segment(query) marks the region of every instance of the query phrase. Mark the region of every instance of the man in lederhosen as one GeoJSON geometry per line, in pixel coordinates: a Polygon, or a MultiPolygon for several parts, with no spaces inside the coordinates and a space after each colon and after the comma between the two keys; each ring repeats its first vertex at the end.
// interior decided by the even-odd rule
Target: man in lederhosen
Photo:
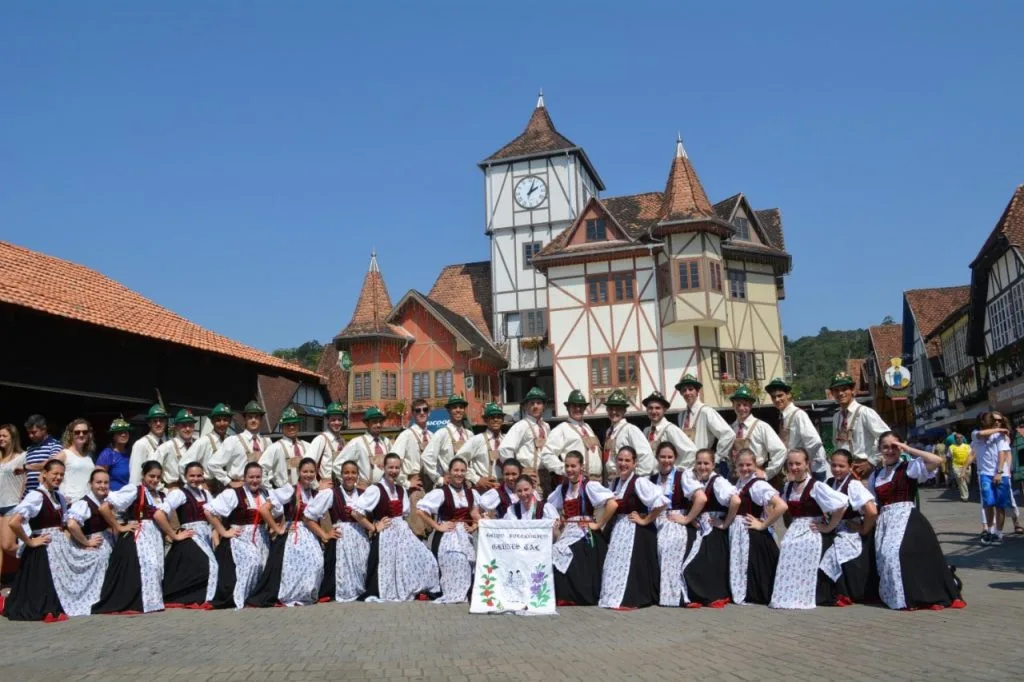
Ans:
{"type": "MultiPolygon", "coordinates": [[[[429,478],[423,476],[421,463],[422,453],[430,442],[431,434],[427,424],[430,411],[429,402],[421,397],[413,401],[411,407],[413,422],[397,435],[392,447],[392,452],[398,454],[402,461],[401,471],[396,480],[399,485],[406,487],[409,491],[410,507],[415,508],[416,504],[432,486],[429,478]]],[[[419,514],[411,514],[407,521],[415,534],[422,536],[427,535],[426,523],[419,514]]]]}
{"type": "Polygon", "coordinates": [[[484,409],[483,416],[486,429],[480,433],[471,436],[461,448],[455,452],[457,456],[465,460],[467,464],[466,480],[481,493],[499,486],[502,482],[502,462],[499,451],[505,414],[501,407],[495,403],[488,403],[484,409]]]}
{"type": "Polygon", "coordinates": [[[600,443],[596,435],[589,425],[584,422],[585,409],[589,404],[582,392],[573,389],[564,404],[568,413],[568,419],[554,428],[551,432],[541,451],[541,469],[550,473],[554,485],[564,474],[564,457],[569,452],[576,451],[583,455],[583,475],[592,480],[600,482],[604,480],[603,462],[600,443]]]}
{"type": "Polygon", "coordinates": [[[644,431],[651,448],[655,453],[660,443],[669,441],[676,449],[676,468],[683,469],[690,469],[694,463],[697,448],[689,437],[676,425],[664,417],[671,403],[658,391],[654,391],[643,400],[643,404],[652,423],[644,431]]]}
{"type": "Polygon", "coordinates": [[[194,428],[197,421],[192,412],[186,408],[181,408],[172,421],[176,432],[174,436],[159,446],[153,458],[161,464],[162,470],[160,489],[165,492],[168,487],[180,485],[181,468],[191,460],[187,460],[188,452],[194,443],[194,428]]]}
{"type": "Polygon", "coordinates": [[[136,441],[132,448],[129,463],[129,485],[140,485],[142,481],[142,467],[145,462],[155,459],[157,449],[166,439],[167,424],[169,415],[161,404],[154,404],[149,409],[146,416],[149,432],[142,438],[136,441]]]}
{"type": "Polygon", "coordinates": [[[833,449],[843,448],[851,452],[854,458],[853,469],[862,480],[866,480],[872,469],[880,463],[879,437],[891,429],[874,410],[858,403],[854,398],[855,381],[845,372],[839,372],[834,376],[829,388],[839,405],[839,409],[833,416],[833,449]]]}
{"type": "Polygon", "coordinates": [[[680,425],[682,430],[698,449],[716,449],[716,463],[728,463],[735,434],[728,424],[716,410],[702,403],[699,396],[703,385],[693,374],[685,374],[675,386],[676,390],[682,395],[687,407],[680,416],[680,425]]]}
{"type": "Polygon", "coordinates": [[[339,402],[330,402],[325,411],[325,429],[313,439],[309,446],[309,456],[317,462],[317,468],[322,487],[329,487],[332,483],[332,474],[336,465],[340,470],[340,463],[335,462],[345,444],[341,431],[344,424],[345,409],[339,402]]]}
{"type": "Polygon", "coordinates": [[[269,488],[279,488],[289,484],[297,485],[299,463],[306,457],[309,445],[298,437],[299,427],[303,420],[294,407],[290,406],[283,410],[279,421],[282,437],[265,450],[259,461],[263,475],[262,480],[269,488]]]}
{"type": "Polygon", "coordinates": [[[212,431],[194,440],[186,455],[184,463],[195,461],[203,466],[208,486],[212,494],[217,495],[222,489],[222,484],[214,478],[209,469],[209,461],[222,445],[227,436],[227,431],[230,426],[233,414],[229,406],[224,403],[217,403],[208,417],[212,425],[212,431]]]}
{"type": "Polygon", "coordinates": [[[445,405],[449,415],[449,422],[433,434],[421,457],[421,468],[435,486],[441,485],[445,477],[449,464],[456,454],[469,439],[473,432],[465,425],[465,415],[468,402],[461,394],[452,394],[445,405]]]}
{"type": "Polygon", "coordinates": [[[385,414],[374,405],[365,410],[362,420],[366,426],[366,432],[348,441],[335,461],[332,473],[340,479],[343,463],[350,461],[356,462],[359,469],[360,487],[368,486],[382,480],[384,474],[383,469],[384,458],[391,450],[392,442],[382,434],[385,414]]]}
{"type": "Polygon", "coordinates": [[[245,466],[250,462],[258,462],[262,455],[271,446],[271,439],[260,434],[260,429],[266,410],[255,400],[251,400],[243,409],[245,428],[243,432],[226,438],[219,449],[211,455],[208,465],[209,472],[222,486],[241,487],[244,477],[245,466]]]}
{"type": "Polygon", "coordinates": [[[735,434],[730,461],[730,475],[733,470],[732,461],[740,450],[748,448],[754,451],[756,464],[764,469],[766,479],[778,488],[782,483],[782,470],[787,452],[786,446],[770,426],[752,414],[752,408],[755,398],[746,385],[740,385],[730,398],[737,418],[732,427],[735,434]]]}
{"type": "Polygon", "coordinates": [[[625,419],[625,413],[631,403],[622,389],[614,389],[604,401],[611,424],[607,432],[603,452],[606,479],[611,481],[616,474],[615,460],[619,449],[627,445],[632,447],[636,452],[636,476],[647,476],[654,472],[656,465],[653,452],[647,438],[639,428],[625,419]]]}
{"type": "Polygon", "coordinates": [[[539,478],[540,456],[551,429],[541,418],[543,414],[547,397],[543,390],[533,386],[524,398],[522,405],[522,418],[514,424],[504,436],[499,449],[499,453],[503,461],[510,458],[517,460],[523,468],[523,473],[532,476],[539,486],[543,483],[539,478]]]}
{"type": "Polygon", "coordinates": [[[815,480],[824,481],[827,477],[829,466],[821,437],[807,413],[793,402],[792,387],[781,378],[776,377],[765,388],[775,407],[779,410],[781,419],[779,433],[780,439],[788,449],[802,448],[808,453],[811,470],[815,480]]]}

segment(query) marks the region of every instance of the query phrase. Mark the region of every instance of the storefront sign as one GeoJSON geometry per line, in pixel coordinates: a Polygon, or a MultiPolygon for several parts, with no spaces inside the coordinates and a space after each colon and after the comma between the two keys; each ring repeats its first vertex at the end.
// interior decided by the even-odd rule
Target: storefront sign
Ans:
{"type": "Polygon", "coordinates": [[[1024,411],[1024,376],[1004,385],[989,390],[989,402],[992,409],[1008,414],[1014,414],[1018,412],[1024,411]]]}

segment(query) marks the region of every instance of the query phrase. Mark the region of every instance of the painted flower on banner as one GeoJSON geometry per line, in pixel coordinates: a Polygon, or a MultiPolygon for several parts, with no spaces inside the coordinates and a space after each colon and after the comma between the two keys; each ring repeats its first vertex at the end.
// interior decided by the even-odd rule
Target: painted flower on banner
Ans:
{"type": "Polygon", "coordinates": [[[530,575],[531,585],[531,596],[530,607],[535,608],[540,608],[546,605],[551,599],[551,594],[548,585],[548,576],[547,567],[542,564],[538,564],[535,569],[530,575]]]}

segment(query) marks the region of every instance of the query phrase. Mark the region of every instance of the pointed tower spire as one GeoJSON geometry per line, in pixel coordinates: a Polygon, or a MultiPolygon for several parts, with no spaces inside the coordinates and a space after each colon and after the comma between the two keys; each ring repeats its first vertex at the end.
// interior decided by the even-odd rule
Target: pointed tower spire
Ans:
{"type": "Polygon", "coordinates": [[[663,202],[659,217],[661,223],[679,221],[703,217],[715,217],[714,210],[686,153],[682,140],[681,134],[677,134],[675,157],[672,163],[663,196],[663,202]]]}
{"type": "Polygon", "coordinates": [[[392,303],[383,277],[381,273],[375,250],[372,250],[370,262],[350,323],[335,337],[336,341],[347,337],[384,336],[392,336],[396,334],[385,321],[392,308],[392,303]]]}
{"type": "Polygon", "coordinates": [[[538,99],[536,105],[536,109],[545,108],[544,98],[543,93],[542,87],[539,91],[538,99]]]}

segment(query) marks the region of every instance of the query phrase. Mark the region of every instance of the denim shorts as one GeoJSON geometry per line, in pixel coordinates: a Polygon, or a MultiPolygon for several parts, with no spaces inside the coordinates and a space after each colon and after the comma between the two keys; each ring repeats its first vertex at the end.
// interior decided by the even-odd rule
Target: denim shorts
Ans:
{"type": "Polygon", "coordinates": [[[1008,508],[1012,506],[1010,495],[1010,477],[1005,475],[1002,478],[1000,484],[996,485],[993,476],[981,474],[980,477],[980,488],[983,507],[1008,508]]]}

